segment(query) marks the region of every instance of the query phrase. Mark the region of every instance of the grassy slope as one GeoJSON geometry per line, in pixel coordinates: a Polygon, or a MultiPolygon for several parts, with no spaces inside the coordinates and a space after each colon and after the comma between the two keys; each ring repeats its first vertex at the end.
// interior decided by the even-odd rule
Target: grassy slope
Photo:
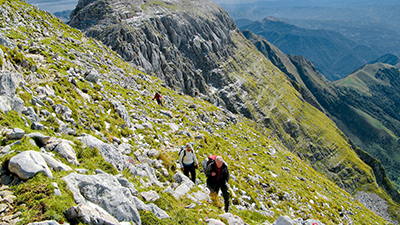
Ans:
{"type": "MultiPolygon", "coordinates": [[[[301,161],[297,156],[290,152],[274,137],[273,130],[266,129],[252,121],[242,118],[235,124],[230,123],[229,127],[222,129],[212,123],[202,123],[199,118],[201,113],[210,115],[216,123],[216,117],[211,115],[224,115],[219,109],[201,100],[179,95],[173,91],[162,87],[159,82],[136,79],[138,84],[150,91],[160,90],[173,100],[166,105],[178,118],[171,118],[170,122],[182,123],[186,129],[212,127],[216,133],[212,134],[201,129],[197,131],[205,136],[201,141],[196,141],[199,157],[214,153],[224,155],[232,173],[238,179],[230,181],[231,187],[237,187],[236,196],[241,196],[241,191],[246,191],[251,200],[243,200],[250,204],[255,203],[255,208],[260,209],[260,201],[276,214],[272,217],[266,217],[255,211],[239,211],[233,208],[233,213],[239,215],[249,224],[258,224],[266,220],[272,221],[280,215],[288,215],[292,210],[296,216],[316,218],[328,224],[337,224],[341,219],[339,213],[346,209],[357,213],[348,216],[361,224],[384,224],[383,220],[357,202],[348,194],[301,161]],[[292,201],[279,201],[276,206],[271,200],[275,197],[281,198],[285,192],[291,193],[292,201]],[[270,148],[277,149],[278,153],[272,156],[268,152],[270,148]],[[194,103],[198,106],[197,110],[187,108],[194,103]],[[299,181],[298,177],[303,177],[306,181],[299,181]],[[289,173],[282,167],[291,168],[289,173]],[[271,172],[280,176],[273,178],[271,172]]],[[[25,51],[21,54],[13,54],[21,51],[11,49],[1,46],[5,55],[2,70],[20,71],[27,78],[33,76],[31,72],[16,65],[21,58],[26,59],[39,68],[37,76],[27,86],[32,89],[40,85],[49,85],[66,101],[53,99],[73,109],[73,117],[77,122],[79,117],[84,117],[88,125],[92,124],[107,137],[129,137],[131,131],[119,128],[123,121],[111,107],[111,103],[107,100],[103,99],[99,91],[109,97],[118,96],[128,110],[157,119],[167,119],[159,113],[156,104],[147,97],[143,97],[140,93],[122,88],[116,80],[103,81],[104,87],[95,86],[91,87],[87,82],[78,81],[77,88],[67,81],[66,72],[70,67],[82,67],[81,64],[87,64],[112,77],[109,66],[118,66],[126,76],[135,76],[140,72],[130,67],[110,50],[95,41],[85,38],[80,32],[65,25],[50,15],[32,8],[22,1],[0,1],[2,7],[22,13],[13,17],[17,22],[22,17],[41,28],[47,27],[50,36],[43,38],[42,29],[23,30],[25,26],[13,26],[4,34],[20,43],[25,51]],[[31,48],[24,40],[38,39],[48,48],[37,53],[29,53],[31,48]],[[71,49],[94,56],[82,61],[72,54],[71,49]],[[112,61],[107,65],[94,62],[95,57],[105,57],[112,61]],[[85,100],[77,89],[87,88],[91,101],[85,100]],[[96,110],[100,110],[100,104],[106,112],[95,114],[96,110]],[[55,61],[52,56],[59,54],[59,60],[55,61]],[[108,130],[104,122],[108,122],[111,126],[108,130]],[[99,100],[98,104],[93,104],[93,100],[99,100]],[[110,109],[110,114],[106,113],[110,109]]],[[[285,80],[283,75],[266,61],[267,68],[253,69],[256,76],[252,82],[245,83],[246,87],[257,90],[258,84],[275,82],[280,86],[270,85],[271,91],[264,89],[259,92],[253,92],[260,105],[267,105],[273,115],[277,122],[293,119],[302,124],[301,131],[315,136],[306,137],[316,142],[330,143],[336,157],[342,160],[353,159],[349,164],[369,171],[348,149],[348,145],[332,122],[316,110],[297,99],[296,93],[285,80]]],[[[12,187],[18,197],[14,206],[15,212],[21,212],[25,222],[47,219],[54,219],[60,222],[65,220],[63,213],[65,209],[74,204],[72,196],[61,179],[67,172],[56,172],[53,181],[39,175],[21,185],[12,187]],[[62,197],[53,196],[50,182],[57,182],[63,194],[62,197]]],[[[155,203],[168,212],[172,219],[158,221],[149,213],[141,212],[143,224],[167,224],[183,222],[191,224],[201,223],[200,219],[207,217],[215,217],[222,212],[216,207],[206,203],[193,210],[187,210],[183,207],[191,202],[186,198],[176,201],[172,196],[154,188],[163,197],[155,203]]],[[[167,133],[168,129],[164,124],[153,123],[154,129],[147,131],[135,131],[137,135],[142,134],[146,142],[163,153],[161,157],[172,175],[177,154],[155,140],[154,136],[161,135],[169,138],[173,146],[179,146],[194,139],[167,133]]],[[[76,150],[81,164],[78,168],[85,168],[93,172],[97,167],[112,174],[119,173],[101,158],[98,152],[84,148],[77,142],[76,150]]],[[[25,126],[19,115],[12,112],[7,114],[1,113],[1,126],[9,128],[19,127],[29,133],[34,131],[25,126]]],[[[54,137],[58,126],[51,115],[44,123],[48,128],[43,132],[54,137]]],[[[13,146],[13,150],[39,150],[24,137],[20,145],[13,146]]],[[[32,96],[22,89],[17,91],[27,106],[31,106],[30,100],[32,96]]],[[[130,177],[126,170],[122,172],[141,191],[139,178],[130,177]]],[[[78,126],[78,133],[89,133],[94,135],[93,131],[78,126]]],[[[307,154],[309,146],[300,147],[297,143],[296,149],[307,154]]],[[[259,57],[255,51],[238,53],[243,55],[259,57]]],[[[36,111],[44,109],[53,112],[52,108],[48,105],[40,108],[33,105],[36,111]]],[[[2,157],[1,161],[6,163],[13,154],[2,157]]],[[[62,138],[76,140],[73,136],[62,135],[62,138]]],[[[205,181],[204,175],[199,174],[200,180],[205,181]]],[[[372,190],[379,192],[376,186],[372,185],[372,190]]],[[[130,143],[135,146],[135,140],[130,139],[130,143]]],[[[366,174],[365,179],[369,179],[372,174],[366,174]]],[[[234,75],[236,79],[241,78],[238,73],[234,75]]],[[[1,28],[9,27],[3,22],[1,28]]],[[[160,177],[163,181],[173,179],[160,177]]],[[[317,163],[316,168],[324,166],[317,163]]]]}
{"type": "Polygon", "coordinates": [[[390,111],[397,111],[396,103],[398,100],[396,96],[396,86],[392,85],[393,80],[383,79],[379,79],[377,76],[383,68],[386,74],[391,67],[380,64],[374,64],[365,66],[354,73],[343,79],[334,83],[334,87],[339,90],[347,103],[354,106],[352,112],[356,115],[363,126],[358,128],[351,125],[351,123],[344,123],[349,134],[359,139],[353,138],[356,144],[369,152],[373,156],[379,159],[385,166],[388,174],[390,178],[394,183],[397,189],[399,189],[398,170],[398,162],[400,157],[397,153],[398,139],[399,131],[397,125],[399,121],[390,111]]]}

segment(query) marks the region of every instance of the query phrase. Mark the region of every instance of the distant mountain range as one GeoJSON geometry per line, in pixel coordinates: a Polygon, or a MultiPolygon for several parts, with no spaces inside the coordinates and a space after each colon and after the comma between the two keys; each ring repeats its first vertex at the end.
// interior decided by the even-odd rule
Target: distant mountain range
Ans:
{"type": "Polygon", "coordinates": [[[52,13],[64,22],[68,22],[70,20],[69,18],[72,11],[73,10],[64,10],[66,11],[52,13]]]}
{"type": "Polygon", "coordinates": [[[359,67],[383,55],[385,51],[377,47],[371,47],[366,45],[362,45],[350,40],[339,33],[333,31],[321,29],[317,30],[307,29],[298,27],[273,17],[268,17],[264,19],[241,27],[239,28],[243,30],[248,29],[256,34],[261,35],[270,42],[286,54],[293,55],[302,55],[312,62],[319,71],[326,76],[329,81],[337,80],[347,75],[359,67]]]}
{"type": "MultiPolygon", "coordinates": [[[[322,107],[324,112],[329,115],[346,135],[358,146],[367,151],[382,162],[386,169],[388,175],[398,189],[400,189],[400,181],[398,177],[400,173],[400,154],[398,150],[400,146],[399,138],[400,134],[400,83],[400,70],[398,69],[400,58],[392,54],[385,55],[359,68],[344,78],[334,82],[327,81],[308,60],[301,56],[286,56],[278,49],[263,38],[254,34],[250,31],[244,31],[245,36],[255,44],[257,48],[291,79],[298,83],[300,87],[298,89],[305,93],[312,99],[310,103],[318,108],[322,107]],[[315,98],[317,103],[313,102],[315,98]]],[[[375,164],[371,163],[372,168],[377,168],[375,164]]],[[[369,158],[363,160],[372,162],[369,158]]]]}

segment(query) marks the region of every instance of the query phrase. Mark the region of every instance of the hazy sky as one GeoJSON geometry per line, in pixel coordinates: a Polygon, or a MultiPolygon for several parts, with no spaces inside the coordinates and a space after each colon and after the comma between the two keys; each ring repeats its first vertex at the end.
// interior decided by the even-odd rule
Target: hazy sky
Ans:
{"type": "Polygon", "coordinates": [[[77,4],[78,0],[26,0],[26,2],[39,8],[43,10],[48,11],[52,13],[61,11],[68,10],[68,9],[73,10],[77,4]]]}

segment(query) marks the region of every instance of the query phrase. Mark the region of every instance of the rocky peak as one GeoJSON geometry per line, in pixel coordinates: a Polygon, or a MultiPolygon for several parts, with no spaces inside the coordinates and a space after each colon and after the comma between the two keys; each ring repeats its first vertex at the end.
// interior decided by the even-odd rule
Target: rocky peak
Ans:
{"type": "Polygon", "coordinates": [[[213,72],[221,66],[218,62],[232,55],[232,46],[231,33],[237,30],[235,23],[221,7],[210,1],[108,1],[100,0],[98,1],[80,1],[77,7],[71,15],[70,25],[83,30],[85,34],[100,40],[121,55],[125,60],[143,68],[145,72],[157,75],[170,86],[189,94],[193,95],[196,90],[206,94],[209,92],[207,86],[214,85],[221,89],[221,82],[213,76],[213,72]]]}

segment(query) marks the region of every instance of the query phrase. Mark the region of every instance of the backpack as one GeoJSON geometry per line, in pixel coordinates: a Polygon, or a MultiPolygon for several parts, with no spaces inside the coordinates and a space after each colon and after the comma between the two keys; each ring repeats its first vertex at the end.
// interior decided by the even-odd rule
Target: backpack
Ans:
{"type": "Polygon", "coordinates": [[[180,152],[179,150],[178,158],[179,158],[183,150],[184,153],[182,159],[183,160],[186,155],[186,148],[185,147],[181,147],[180,152]]]}
{"type": "Polygon", "coordinates": [[[204,160],[202,164],[203,168],[204,173],[205,172],[207,167],[208,167],[208,165],[215,161],[215,160],[217,156],[218,155],[211,155],[209,156],[205,159],[204,160]]]}

